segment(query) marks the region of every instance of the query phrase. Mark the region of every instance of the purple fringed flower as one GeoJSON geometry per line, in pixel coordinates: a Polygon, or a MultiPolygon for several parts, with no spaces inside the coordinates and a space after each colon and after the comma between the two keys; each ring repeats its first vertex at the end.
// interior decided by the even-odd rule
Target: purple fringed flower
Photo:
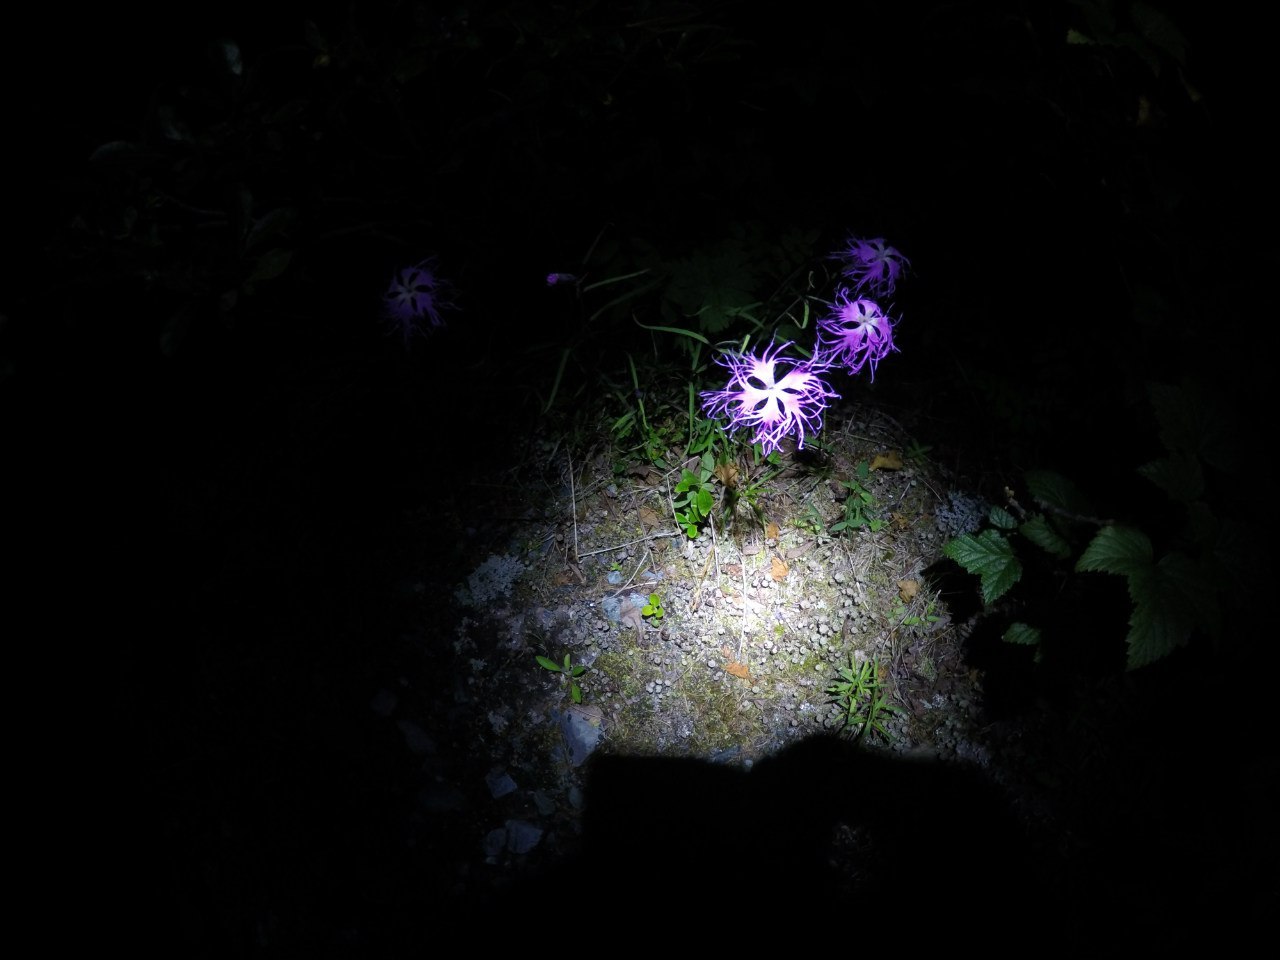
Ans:
{"type": "Polygon", "coordinates": [[[866,364],[873,380],[877,362],[898,349],[893,341],[893,321],[874,301],[863,298],[851,299],[848,289],[843,287],[838,290],[832,313],[818,320],[814,363],[822,368],[843,365],[852,374],[857,374],[866,364]]]}
{"type": "Polygon", "coordinates": [[[778,357],[790,342],[765,349],[759,357],[749,354],[716,359],[730,370],[730,379],[725,390],[702,392],[703,410],[709,417],[728,416],[730,431],[745,427],[754,429],[753,442],[760,443],[765,456],[777,450],[783,437],[794,431],[798,449],[803,449],[806,432],[815,433],[822,428],[822,413],[829,399],[838,397],[810,362],[778,357]]]}
{"type": "Polygon", "coordinates": [[[454,308],[452,286],[436,273],[437,260],[433,256],[415,265],[398,271],[384,297],[385,315],[393,330],[401,334],[407,347],[414,335],[426,336],[431,330],[444,326],[443,312],[454,308]]]}
{"type": "Polygon", "coordinates": [[[844,249],[833,255],[835,259],[842,261],[842,272],[853,283],[855,292],[860,292],[867,286],[873,294],[881,297],[892,294],[899,279],[910,265],[910,261],[894,247],[888,246],[883,238],[865,239],[849,238],[844,249]]]}

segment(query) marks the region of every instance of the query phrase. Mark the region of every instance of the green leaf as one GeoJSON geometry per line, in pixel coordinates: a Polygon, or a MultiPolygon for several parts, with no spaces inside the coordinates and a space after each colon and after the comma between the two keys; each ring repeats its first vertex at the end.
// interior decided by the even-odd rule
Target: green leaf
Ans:
{"type": "Polygon", "coordinates": [[[705,334],[719,334],[743,311],[759,304],[751,291],[755,283],[742,240],[731,238],[694,252],[692,256],[673,265],[667,295],[686,315],[697,316],[700,330],[705,334]]]}
{"type": "Polygon", "coordinates": [[[967,571],[980,577],[984,603],[989,604],[1005,594],[1021,578],[1022,568],[1007,537],[993,530],[985,530],[976,536],[967,534],[955,538],[944,545],[943,553],[967,571]]]}
{"type": "Polygon", "coordinates": [[[1153,549],[1149,538],[1141,531],[1131,527],[1115,525],[1104,527],[1099,531],[1076,563],[1075,568],[1078,572],[1102,572],[1129,576],[1144,572],[1153,566],[1153,549]]]}
{"type": "Polygon", "coordinates": [[[647,325],[635,319],[636,324],[644,329],[681,335],[698,341],[709,346],[711,345],[709,340],[698,332],[676,327],[657,325],[647,325]]]}
{"type": "Polygon", "coordinates": [[[571,676],[577,678],[586,672],[587,667],[582,665],[575,665],[572,669],[571,676]]]}
{"type": "Polygon", "coordinates": [[[1237,469],[1237,446],[1231,440],[1233,433],[1229,415],[1218,397],[1209,394],[1194,382],[1189,381],[1179,386],[1155,383],[1147,383],[1148,394],[1158,421],[1160,440],[1169,452],[1191,458],[1200,457],[1206,462],[1227,471],[1237,469]]]}
{"type": "Polygon", "coordinates": [[[989,512],[988,518],[992,525],[1002,530],[1014,530],[1017,526],[1017,520],[1010,512],[1003,508],[998,506],[992,506],[989,512]]]}
{"type": "Polygon", "coordinates": [[[571,696],[572,702],[576,704],[582,702],[582,690],[578,684],[574,683],[571,687],[571,696]]]}
{"type": "Polygon", "coordinates": [[[1218,591],[1212,577],[1212,564],[1200,563],[1180,552],[1172,552],[1162,557],[1157,564],[1158,573],[1163,585],[1179,597],[1197,626],[1211,637],[1219,638],[1222,632],[1221,611],[1218,599],[1218,591]]]}
{"type": "Polygon", "coordinates": [[[292,258],[294,251],[278,248],[273,248],[258,258],[253,270],[245,282],[249,284],[277,277],[286,269],[292,258]]]}
{"type": "Polygon", "coordinates": [[[1204,493],[1204,473],[1198,458],[1181,453],[1176,453],[1169,457],[1150,462],[1137,468],[1140,474],[1150,480],[1177,502],[1190,503],[1198,499],[1204,493]]]}
{"type": "Polygon", "coordinates": [[[1070,514],[1081,515],[1092,515],[1095,511],[1093,505],[1070,480],[1058,473],[1046,470],[1029,470],[1024,475],[1024,480],[1033,499],[1047,507],[1054,508],[1070,514]]]}
{"type": "Polygon", "coordinates": [[[1185,65],[1187,41],[1175,24],[1159,11],[1141,2],[1134,2],[1130,9],[1130,15],[1135,25],[1146,40],[1167,54],[1180,65],[1185,65]]]}
{"type": "Polygon", "coordinates": [[[696,504],[698,510],[704,516],[710,513],[714,502],[711,492],[703,487],[698,493],[696,504]]]}
{"type": "Polygon", "coordinates": [[[559,664],[552,660],[542,655],[537,655],[536,658],[538,663],[548,670],[559,672],[561,669],[559,664]]]}
{"type": "Polygon", "coordinates": [[[1053,556],[1062,559],[1069,557],[1071,552],[1070,545],[1056,530],[1043,515],[1035,515],[1027,520],[1018,528],[1020,533],[1034,544],[1040,547],[1053,556]]]}
{"type": "Polygon", "coordinates": [[[1157,568],[1153,566],[1128,576],[1129,592],[1136,605],[1128,623],[1131,628],[1126,640],[1128,648],[1127,669],[1135,669],[1156,662],[1187,643],[1194,628],[1194,620],[1188,605],[1184,601],[1176,581],[1161,574],[1157,568]]]}
{"type": "Polygon", "coordinates": [[[1041,631],[1037,628],[1021,622],[1014,622],[1009,625],[1001,637],[1004,641],[1012,644],[1034,646],[1039,644],[1041,640],[1041,631]]]}

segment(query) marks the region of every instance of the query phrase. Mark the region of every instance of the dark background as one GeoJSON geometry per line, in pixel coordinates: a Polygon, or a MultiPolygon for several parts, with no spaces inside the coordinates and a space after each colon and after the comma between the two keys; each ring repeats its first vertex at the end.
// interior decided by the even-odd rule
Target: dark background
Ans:
{"type": "MultiPolygon", "coordinates": [[[[87,753],[108,759],[83,790],[104,823],[54,872],[101,896],[135,870],[165,911],[151,831],[216,788],[220,770],[255,778],[283,756],[266,733],[282,724],[358,740],[324,705],[334,692],[386,667],[351,654],[345,638],[396,630],[394,530],[407,507],[500,468],[515,439],[540,426],[530,389],[546,390],[559,344],[580,347],[566,392],[643,340],[627,322],[587,338],[542,280],[549,271],[574,271],[598,236],[685,252],[719,240],[730,222],[815,229],[830,250],[850,231],[889,238],[916,267],[892,371],[885,365],[876,396],[954,431],[939,439],[972,484],[995,491],[1020,469],[1044,465],[1096,480],[1121,512],[1158,519],[1130,472],[1160,449],[1137,384],[1194,373],[1234,406],[1244,459],[1267,453],[1275,202],[1268,36],[1243,5],[1159,4],[1187,39],[1185,63],[1060,43],[1103,5],[921,3],[811,7],[611,5],[275,5],[262,9],[40,11],[10,38],[6,106],[10,237],[0,335],[17,527],[35,528],[14,597],[48,592],[38,631],[52,637],[35,673],[61,689],[87,753]],[[226,232],[167,210],[159,244],[141,250],[113,233],[126,206],[155,185],[200,209],[235,213],[237,189],[251,187],[257,216],[276,205],[294,209],[289,269],[229,310],[220,298],[251,265],[226,232]],[[447,333],[406,353],[373,322],[391,270],[436,252],[464,296],[447,333]],[[254,83],[238,88],[209,58],[211,40],[236,40],[254,83]],[[167,106],[208,148],[191,154],[162,136],[167,106]],[[89,159],[112,140],[142,144],[151,159],[89,159]],[[317,68],[305,21],[328,45],[330,64],[317,68]],[[653,23],[702,24],[683,44],[653,23]],[[958,377],[956,361],[991,388],[977,397],[958,377]],[[410,47],[423,57],[410,77],[392,69],[410,47]]],[[[1218,728],[1251,744],[1267,694],[1223,678],[1267,676],[1267,656],[1240,648],[1204,673],[1182,726],[1180,705],[1166,705],[1191,780],[1228,764],[1205,756],[1218,728]]],[[[282,795],[301,797],[345,781],[322,755],[284,761],[282,795]]],[[[1234,515],[1270,524],[1262,466],[1237,478],[1224,502],[1234,515]]],[[[65,775],[77,754],[36,749],[41,767],[65,775]]],[[[387,775],[381,757],[365,756],[362,777],[387,775]]]]}

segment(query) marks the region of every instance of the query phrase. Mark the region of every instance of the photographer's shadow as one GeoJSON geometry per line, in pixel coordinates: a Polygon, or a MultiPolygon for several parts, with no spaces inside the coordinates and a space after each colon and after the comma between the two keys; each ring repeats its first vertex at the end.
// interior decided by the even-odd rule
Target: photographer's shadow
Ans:
{"type": "Polygon", "coordinates": [[[1024,930],[1034,928],[1044,907],[1030,850],[1007,796],[981,771],[942,761],[909,759],[872,751],[840,737],[818,736],[803,740],[749,769],[689,759],[643,758],[596,755],[588,762],[581,853],[536,884],[542,892],[590,891],[589,895],[724,921],[750,923],[767,915],[823,916],[828,909],[843,915],[862,907],[879,924],[908,922],[910,939],[953,939],[967,921],[999,919],[1024,930]]]}

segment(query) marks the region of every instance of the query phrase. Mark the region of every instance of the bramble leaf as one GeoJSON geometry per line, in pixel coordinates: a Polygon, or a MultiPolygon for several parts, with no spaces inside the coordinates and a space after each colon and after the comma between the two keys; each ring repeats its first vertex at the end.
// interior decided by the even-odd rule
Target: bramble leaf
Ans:
{"type": "Polygon", "coordinates": [[[1006,642],[1019,645],[1034,646],[1039,644],[1041,639],[1041,630],[1021,622],[1013,622],[1005,631],[1001,638],[1006,642]]]}
{"type": "Polygon", "coordinates": [[[1149,538],[1140,530],[1120,525],[1103,527],[1096,535],[1077,562],[1075,569],[1080,572],[1102,572],[1129,576],[1149,569],[1153,564],[1153,549],[1149,538]]]}
{"type": "Polygon", "coordinates": [[[1194,628],[1194,620],[1190,609],[1180,591],[1180,586],[1176,579],[1162,575],[1158,567],[1150,566],[1128,576],[1129,593],[1135,604],[1134,610],[1129,620],[1130,630],[1126,640],[1128,648],[1127,668],[1131,670],[1160,660],[1187,643],[1194,628]]]}
{"type": "Polygon", "coordinates": [[[1169,457],[1150,462],[1137,468],[1140,474],[1150,480],[1176,501],[1183,503],[1191,503],[1198,499],[1204,491],[1204,474],[1199,459],[1179,452],[1169,457]]]}
{"type": "Polygon", "coordinates": [[[964,534],[946,543],[942,552],[968,572],[979,576],[984,603],[989,604],[1003,596],[1021,577],[1022,567],[1014,552],[1012,545],[1004,535],[994,530],[986,530],[977,535],[964,534]]]}
{"type": "Polygon", "coordinates": [[[1067,541],[1053,528],[1044,515],[1035,515],[1023,523],[1019,528],[1019,532],[1031,542],[1040,547],[1053,556],[1064,559],[1070,556],[1071,548],[1067,541]]]}
{"type": "Polygon", "coordinates": [[[1095,512],[1092,504],[1088,499],[1070,480],[1055,472],[1046,470],[1029,470],[1024,475],[1024,480],[1033,499],[1045,506],[1078,516],[1091,515],[1095,512]]]}
{"type": "Polygon", "coordinates": [[[991,506],[988,518],[991,524],[999,529],[1007,531],[1015,529],[1017,525],[1017,521],[1009,511],[999,506],[991,506]]]}

